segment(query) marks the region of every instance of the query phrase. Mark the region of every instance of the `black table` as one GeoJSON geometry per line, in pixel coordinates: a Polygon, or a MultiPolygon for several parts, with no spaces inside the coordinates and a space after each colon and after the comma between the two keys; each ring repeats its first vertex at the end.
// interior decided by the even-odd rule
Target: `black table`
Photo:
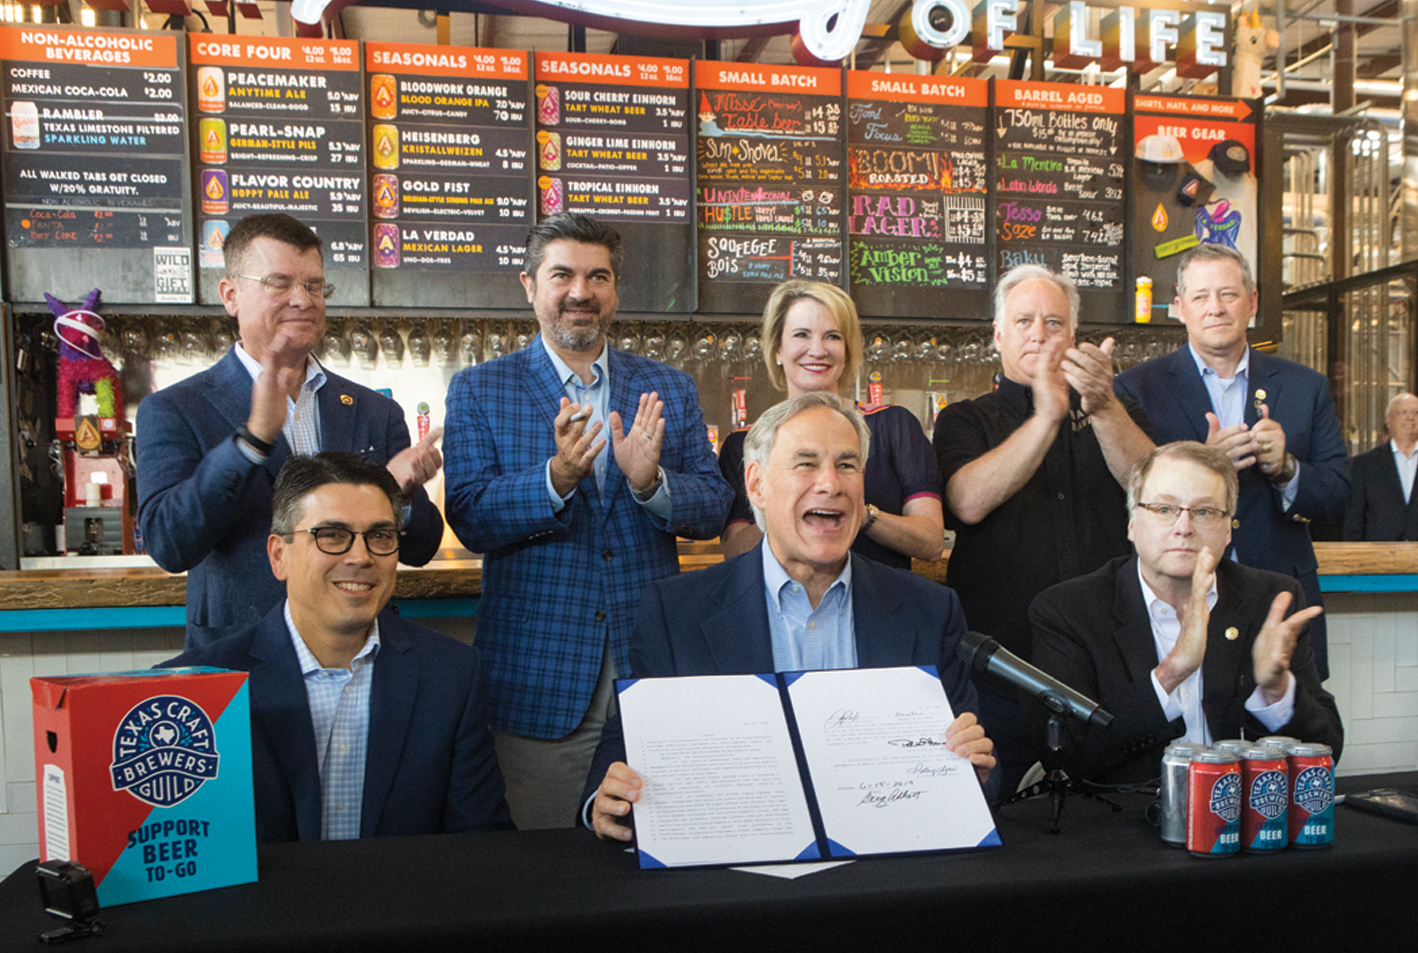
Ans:
{"type": "MultiPolygon", "coordinates": [[[[582,831],[499,833],[261,847],[259,883],[105,909],[106,934],[79,942],[79,953],[252,950],[389,950],[424,953],[436,950],[690,950],[980,950],[998,948],[1173,950],[1210,953],[1218,949],[1347,951],[1412,948],[1418,880],[1418,828],[1337,806],[1337,842],[1329,849],[1223,859],[1200,859],[1164,844],[1140,816],[1146,799],[1130,795],[1121,814],[1082,799],[1069,799],[1061,835],[1048,834],[1048,806],[1043,800],[1007,807],[998,821],[1005,848],[973,853],[872,858],[792,881],[720,869],[639,871],[633,856],[582,831]]],[[[36,935],[59,924],[40,910],[32,862],[0,882],[0,952],[37,949],[36,935]]],[[[1418,774],[1339,779],[1340,792],[1386,785],[1418,790],[1418,774]]]]}

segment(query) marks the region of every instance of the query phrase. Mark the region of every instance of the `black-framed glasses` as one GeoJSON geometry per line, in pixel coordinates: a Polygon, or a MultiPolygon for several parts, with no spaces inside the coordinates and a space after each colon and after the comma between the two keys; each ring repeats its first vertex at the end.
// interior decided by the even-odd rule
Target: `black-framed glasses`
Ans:
{"type": "Polygon", "coordinates": [[[288,294],[297,284],[301,284],[307,293],[312,297],[318,297],[324,299],[329,299],[335,291],[335,285],[322,278],[299,282],[289,276],[279,275],[261,277],[236,273],[235,277],[256,281],[261,284],[269,291],[274,294],[281,295],[288,294]]]}
{"type": "Polygon", "coordinates": [[[1199,528],[1213,528],[1222,524],[1231,515],[1226,510],[1218,507],[1188,507],[1170,503],[1139,503],[1138,507],[1148,512],[1160,525],[1171,526],[1176,523],[1184,512],[1189,513],[1192,523],[1199,528]]]}
{"type": "Polygon", "coordinates": [[[363,536],[366,550],[373,556],[386,556],[395,554],[399,549],[401,533],[393,528],[383,527],[360,532],[341,527],[316,527],[296,530],[284,538],[293,539],[294,533],[307,533],[313,537],[315,544],[320,551],[328,555],[342,555],[350,551],[356,536],[363,536]]]}

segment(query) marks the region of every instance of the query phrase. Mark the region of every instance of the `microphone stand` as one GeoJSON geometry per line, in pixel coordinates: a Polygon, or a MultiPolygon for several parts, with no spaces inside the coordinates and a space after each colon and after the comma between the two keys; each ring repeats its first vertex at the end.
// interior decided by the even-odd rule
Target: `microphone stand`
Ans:
{"type": "Polygon", "coordinates": [[[1048,795],[1052,798],[1051,822],[1051,834],[1059,834],[1061,817],[1066,798],[1069,793],[1110,805],[1115,813],[1123,810],[1120,805],[1085,788],[1073,781],[1062,769],[1062,728],[1065,710],[1062,702],[1050,696],[1044,700],[1049,709],[1046,737],[1046,750],[1042,759],[1045,777],[1022,791],[1018,791],[999,804],[1000,809],[1014,803],[1048,795]]]}

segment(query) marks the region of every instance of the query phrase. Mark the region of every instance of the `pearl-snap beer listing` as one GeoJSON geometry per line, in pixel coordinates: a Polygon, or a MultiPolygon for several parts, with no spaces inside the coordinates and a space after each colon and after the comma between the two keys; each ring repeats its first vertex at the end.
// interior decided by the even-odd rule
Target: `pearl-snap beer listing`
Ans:
{"type": "Polygon", "coordinates": [[[333,304],[360,305],[369,304],[364,155],[364,124],[358,44],[354,41],[199,35],[193,40],[190,58],[198,112],[196,186],[200,206],[199,257],[203,301],[217,302],[216,284],[222,274],[221,247],[232,223],[252,213],[287,212],[312,226],[324,241],[326,276],[337,286],[333,304]]]}
{"type": "Polygon", "coordinates": [[[193,300],[191,245],[185,160],[187,147],[186,96],[179,41],[175,35],[35,28],[0,28],[0,66],[8,130],[3,140],[6,239],[9,247],[8,293],[13,300],[38,301],[47,292],[77,298],[99,283],[108,302],[187,303],[193,300]],[[85,268],[74,267],[78,251],[83,251],[85,268]]]}
{"type": "Polygon", "coordinates": [[[520,51],[370,42],[365,44],[370,149],[371,243],[375,304],[384,305],[465,306],[471,294],[484,306],[515,307],[526,301],[517,277],[522,269],[526,234],[533,217],[527,53],[520,51]],[[437,283],[426,280],[430,272],[440,275],[437,283]]]}
{"type": "Polygon", "coordinates": [[[700,307],[703,311],[750,313],[761,310],[775,284],[790,277],[840,284],[844,273],[843,202],[844,174],[840,70],[713,62],[696,63],[697,107],[697,208],[699,236],[700,307]]]}
{"type": "Polygon", "coordinates": [[[985,311],[987,302],[988,83],[982,80],[851,71],[847,75],[848,195],[847,201],[851,292],[862,313],[899,317],[976,317],[985,311]]]}
{"type": "Polygon", "coordinates": [[[1125,295],[1117,295],[1125,276],[1124,244],[1125,222],[1124,183],[1127,157],[1124,148],[1125,90],[1108,87],[996,80],[994,109],[995,165],[993,196],[997,265],[1000,274],[1021,263],[1036,263],[1070,275],[1079,285],[1084,311],[1097,320],[1119,319],[1132,312],[1125,295]]]}

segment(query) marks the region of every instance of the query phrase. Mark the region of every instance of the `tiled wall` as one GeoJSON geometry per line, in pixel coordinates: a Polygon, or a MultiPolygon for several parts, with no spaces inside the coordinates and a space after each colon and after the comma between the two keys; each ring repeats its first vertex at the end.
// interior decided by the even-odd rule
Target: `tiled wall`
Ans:
{"type": "MultiPolygon", "coordinates": [[[[1346,742],[1340,774],[1360,774],[1418,770],[1418,593],[1382,594],[1333,593],[1326,595],[1332,676],[1326,686],[1336,695],[1346,730],[1346,742]]],[[[0,764],[4,768],[0,794],[0,878],[38,854],[34,789],[29,678],[35,675],[56,675],[146,668],[179,653],[183,644],[180,629],[124,630],[100,634],[62,633],[0,634],[0,764]]],[[[427,620],[434,627],[468,640],[472,625],[459,632],[442,620],[427,620]]]]}

